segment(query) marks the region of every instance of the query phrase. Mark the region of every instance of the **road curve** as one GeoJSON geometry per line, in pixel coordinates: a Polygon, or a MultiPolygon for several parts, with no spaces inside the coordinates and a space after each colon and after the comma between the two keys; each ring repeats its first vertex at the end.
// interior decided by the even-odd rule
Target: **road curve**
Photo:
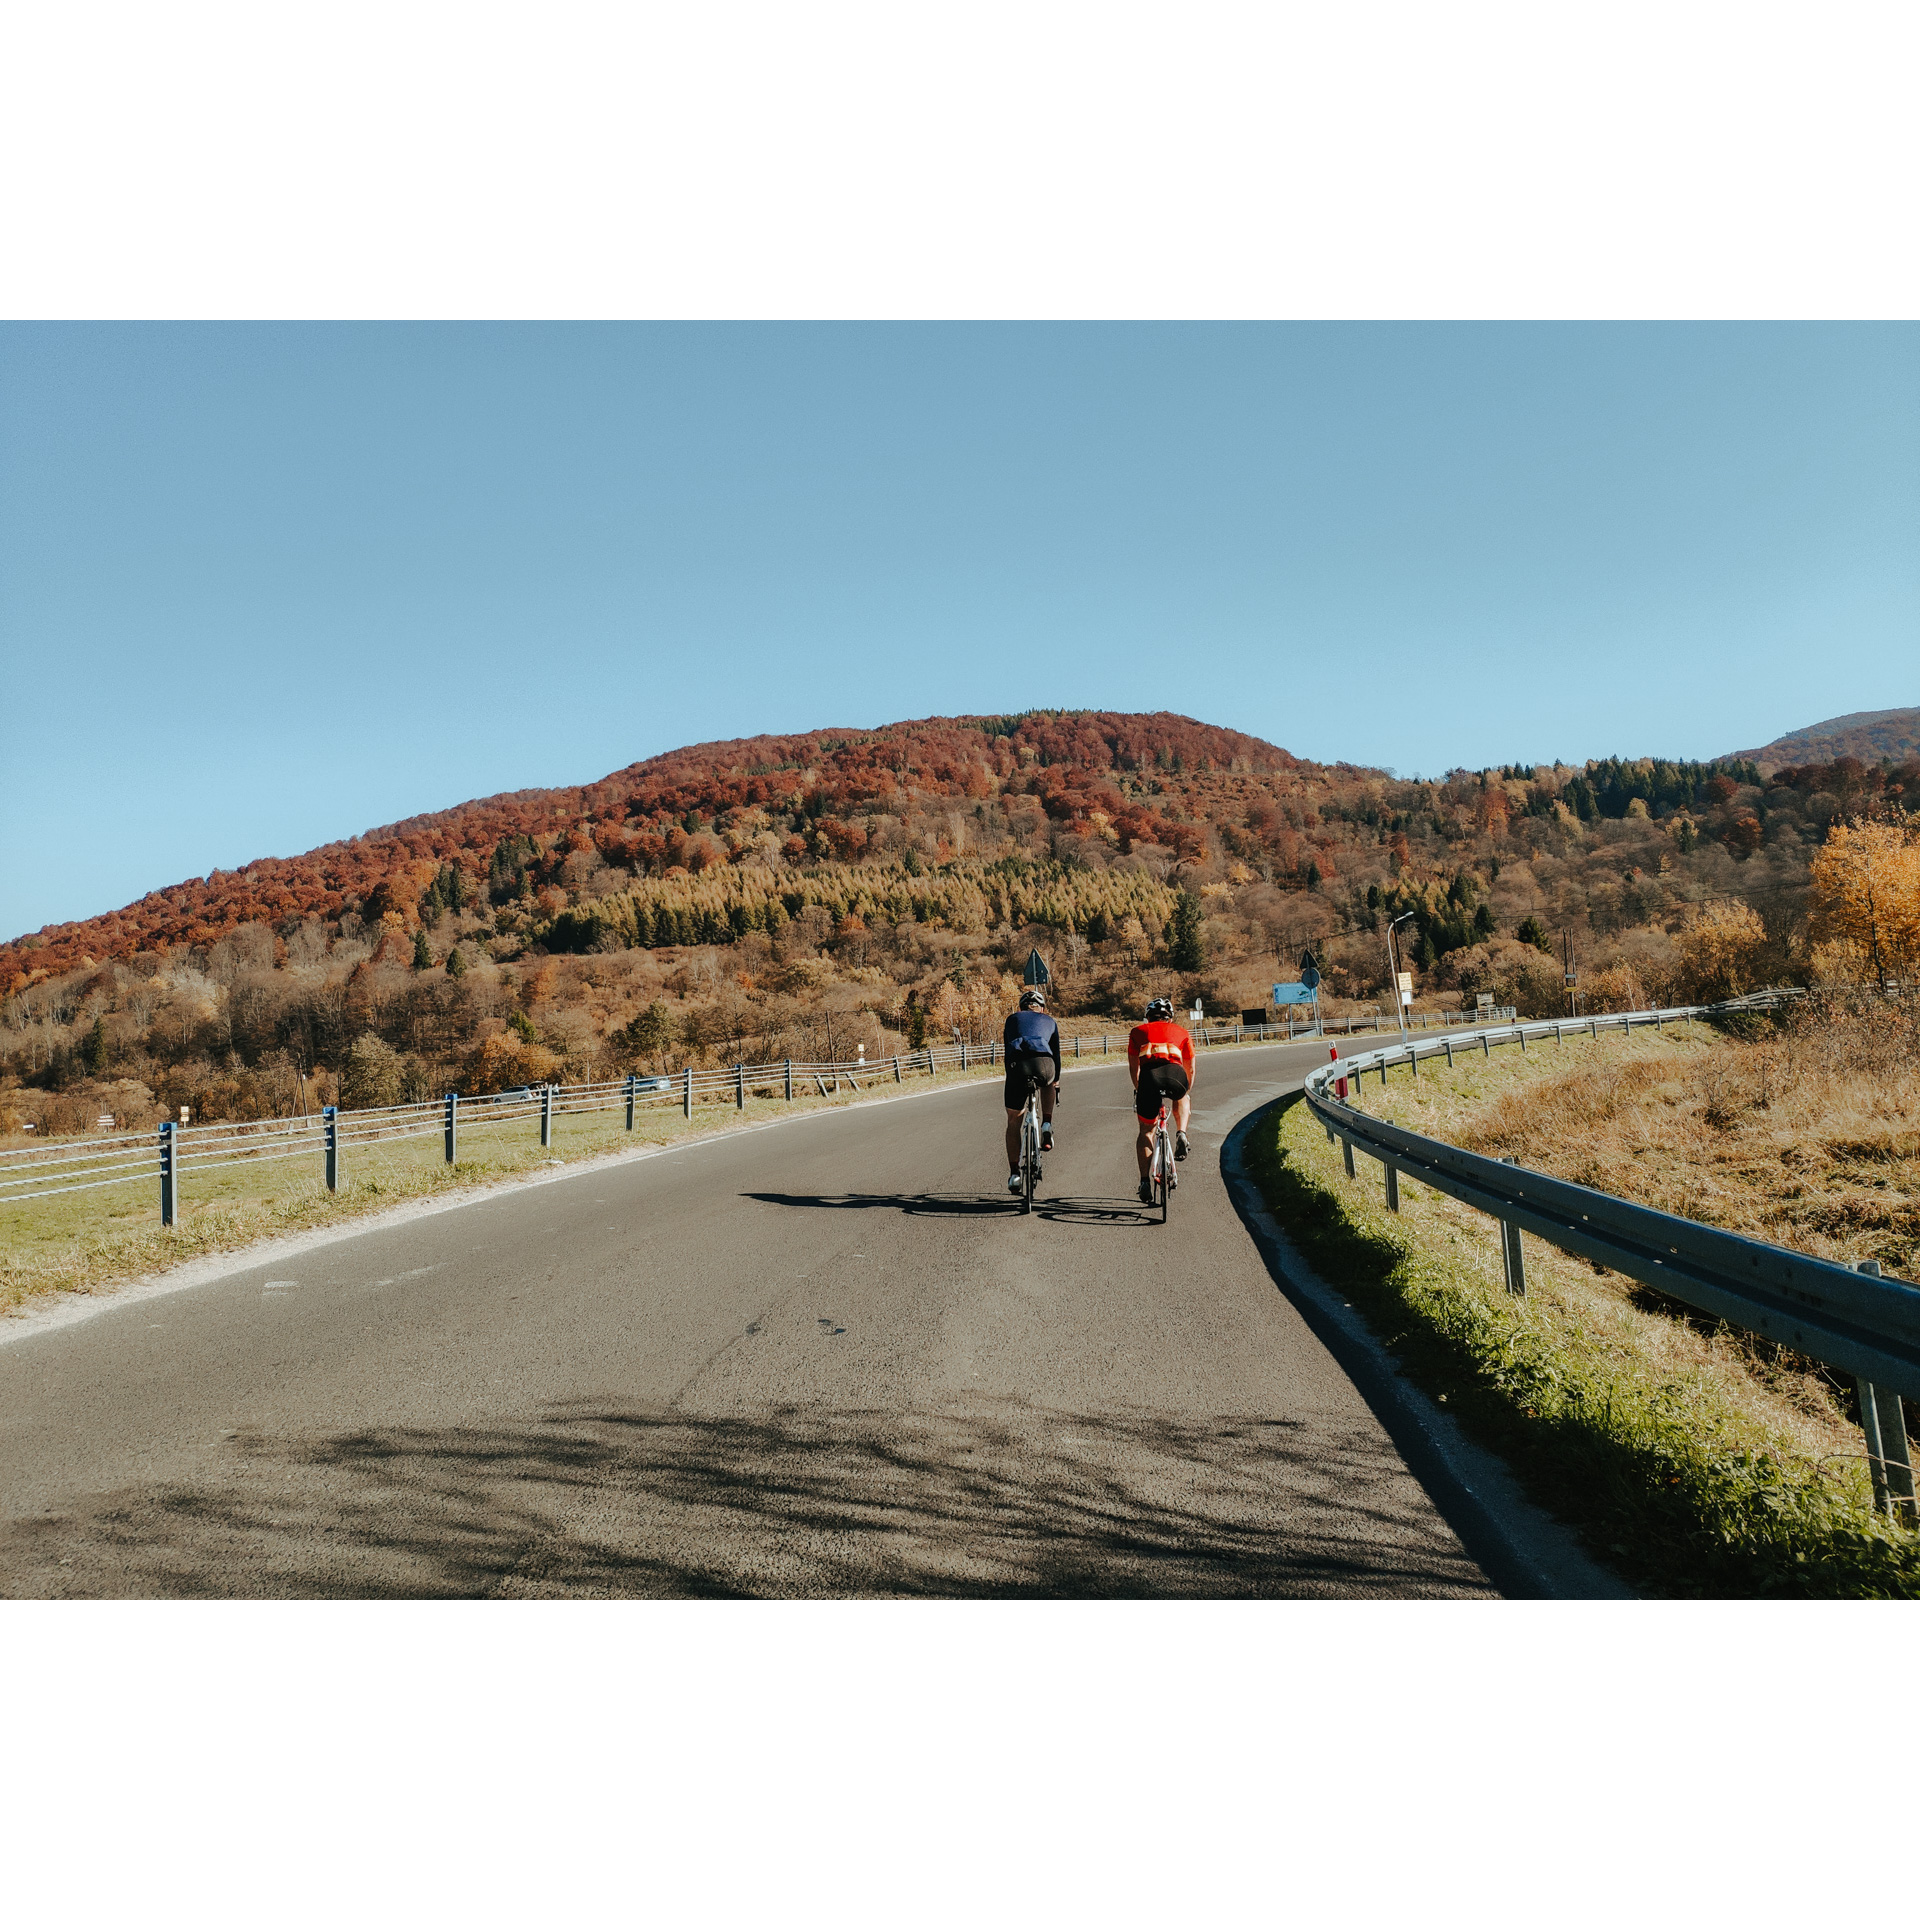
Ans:
{"type": "Polygon", "coordinates": [[[1129,1088],[1121,1065],[1070,1070],[1037,1211],[1023,1220],[1005,1195],[997,1084],[964,1087],[778,1122],[304,1250],[193,1289],[151,1296],[0,1346],[0,1594],[25,1595],[791,1595],[1490,1596],[1493,1588],[1350,1381],[1276,1286],[1223,1189],[1217,1149],[1239,1117],[1300,1082],[1318,1046],[1214,1048],[1201,1061],[1193,1146],[1166,1230],[1134,1203],[1129,1088]]]}

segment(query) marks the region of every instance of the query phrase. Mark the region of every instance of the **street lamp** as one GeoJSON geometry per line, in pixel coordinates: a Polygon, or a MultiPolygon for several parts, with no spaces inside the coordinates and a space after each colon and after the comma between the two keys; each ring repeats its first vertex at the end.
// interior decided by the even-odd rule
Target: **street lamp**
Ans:
{"type": "Polygon", "coordinates": [[[1389,955],[1391,984],[1394,999],[1399,1030],[1403,1033],[1409,1031],[1400,983],[1400,973],[1397,963],[1393,929],[1416,917],[1414,912],[1410,911],[1389,921],[1387,928],[1387,942],[1389,955]]]}

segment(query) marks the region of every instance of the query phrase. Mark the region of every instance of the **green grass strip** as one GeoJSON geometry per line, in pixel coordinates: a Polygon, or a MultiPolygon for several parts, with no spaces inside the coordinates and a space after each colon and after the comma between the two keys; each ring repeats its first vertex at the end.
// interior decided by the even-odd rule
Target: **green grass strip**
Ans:
{"type": "MultiPolygon", "coordinates": [[[[1920,1597],[1920,1536],[1873,1514],[1864,1459],[1816,1461],[1793,1453],[1718,1389],[1708,1370],[1654,1367],[1567,1290],[1530,1271],[1528,1296],[1515,1298],[1467,1250],[1457,1221],[1437,1205],[1408,1207],[1414,1184],[1403,1176],[1400,1215],[1376,1199],[1378,1163],[1356,1156],[1360,1178],[1347,1180],[1340,1154],[1298,1095],[1253,1130],[1246,1161],[1275,1216],[1303,1256],[1369,1320],[1414,1384],[1445,1405],[1474,1439],[1503,1457],[1538,1504],[1578,1527],[1589,1548],[1647,1594],[1665,1597],[1920,1597]]],[[[1496,1248],[1495,1225],[1484,1221],[1487,1250],[1496,1248]]]]}

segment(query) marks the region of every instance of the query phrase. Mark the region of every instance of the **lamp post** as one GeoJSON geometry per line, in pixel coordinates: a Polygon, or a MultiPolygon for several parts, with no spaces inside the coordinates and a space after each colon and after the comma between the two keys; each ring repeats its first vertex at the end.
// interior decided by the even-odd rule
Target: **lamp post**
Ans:
{"type": "Polygon", "coordinates": [[[1387,937],[1392,991],[1395,1003],[1398,1028],[1404,1034],[1408,1029],[1405,1007],[1403,1003],[1394,937],[1394,929],[1414,918],[1415,914],[1410,911],[1390,920],[1387,927],[1387,937]]]}

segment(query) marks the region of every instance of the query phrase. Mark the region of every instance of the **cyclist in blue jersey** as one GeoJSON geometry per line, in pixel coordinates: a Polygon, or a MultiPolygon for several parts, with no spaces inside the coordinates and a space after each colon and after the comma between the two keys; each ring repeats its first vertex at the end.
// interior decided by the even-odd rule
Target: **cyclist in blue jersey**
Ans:
{"type": "Polygon", "coordinates": [[[1061,1065],[1060,1039],[1057,1024],[1045,1009],[1044,995],[1031,986],[1021,993],[1017,1011],[1008,1017],[1003,1034],[1006,1073],[1004,1099],[1006,1114],[1005,1140],[1009,1169],[1008,1191],[1020,1193],[1020,1123],[1030,1091],[1037,1085],[1040,1091],[1043,1151],[1053,1148],[1053,1114],[1061,1065]]]}

